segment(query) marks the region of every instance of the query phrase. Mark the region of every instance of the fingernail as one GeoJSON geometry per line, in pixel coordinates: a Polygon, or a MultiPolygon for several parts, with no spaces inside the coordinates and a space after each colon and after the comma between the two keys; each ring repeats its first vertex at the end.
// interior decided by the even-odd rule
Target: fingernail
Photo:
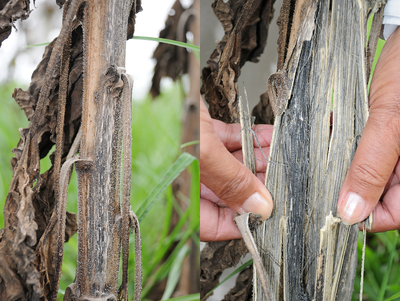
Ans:
{"type": "Polygon", "coordinates": [[[257,193],[252,194],[243,204],[240,208],[243,212],[238,212],[240,213],[244,213],[251,212],[257,214],[261,214],[263,220],[268,218],[271,214],[272,210],[272,206],[271,205],[260,193],[256,192],[257,193]]]}
{"type": "Polygon", "coordinates": [[[352,225],[361,221],[363,217],[363,214],[365,210],[367,203],[361,196],[355,193],[351,192],[350,191],[347,195],[347,199],[344,207],[341,211],[340,214],[343,222],[348,225],[352,225]]]}

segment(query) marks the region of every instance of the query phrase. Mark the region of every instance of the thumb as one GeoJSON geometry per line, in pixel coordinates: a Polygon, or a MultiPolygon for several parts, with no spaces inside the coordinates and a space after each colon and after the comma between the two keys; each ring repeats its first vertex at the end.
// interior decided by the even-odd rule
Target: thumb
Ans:
{"type": "Polygon", "coordinates": [[[201,182],[205,185],[219,198],[227,205],[240,214],[248,212],[260,214],[264,220],[269,217],[272,211],[273,204],[271,195],[260,180],[253,174],[228,151],[218,137],[214,130],[212,120],[204,104],[201,101],[200,124],[200,172],[201,182]]]}
{"type": "Polygon", "coordinates": [[[369,98],[370,106],[370,114],[352,163],[345,179],[338,201],[338,212],[343,221],[348,224],[352,224],[360,222],[366,218],[376,206],[393,171],[399,158],[400,150],[400,119],[399,112],[400,108],[399,93],[400,72],[398,68],[400,61],[400,33],[399,28],[396,32],[397,38],[391,36],[385,45],[377,64],[371,85],[369,98]]]}
{"type": "Polygon", "coordinates": [[[371,118],[372,113],[366,125],[353,161],[347,174],[339,197],[338,206],[338,211],[342,221],[350,225],[363,221],[373,210],[377,204],[391,175],[399,157],[398,152],[398,140],[393,138],[393,133],[387,125],[383,124],[385,119],[381,119],[371,118]]]}

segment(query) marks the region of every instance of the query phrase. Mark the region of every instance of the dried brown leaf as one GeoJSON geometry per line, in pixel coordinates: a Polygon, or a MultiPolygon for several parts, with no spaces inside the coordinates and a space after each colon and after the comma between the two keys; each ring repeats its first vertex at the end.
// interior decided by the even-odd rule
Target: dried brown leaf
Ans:
{"type": "MultiPolygon", "coordinates": [[[[163,77],[169,77],[175,82],[182,74],[186,74],[188,71],[189,57],[189,52],[184,48],[159,42],[159,44],[154,52],[153,57],[157,61],[154,71],[150,92],[153,98],[157,97],[160,93],[160,82],[163,77]]],[[[164,29],[160,33],[159,37],[162,38],[179,41],[187,43],[186,35],[189,31],[189,28],[192,21],[194,12],[192,8],[184,9],[179,0],[176,0],[171,9],[171,13],[166,20],[164,29]]]]}
{"type": "Polygon", "coordinates": [[[28,18],[30,14],[30,0],[0,0],[0,48],[3,41],[8,38],[11,33],[12,27],[15,27],[13,23],[19,19],[24,20],[28,18]]]}
{"type": "MultiPolygon", "coordinates": [[[[39,159],[45,157],[55,143],[56,135],[58,91],[58,83],[59,75],[56,71],[51,78],[46,78],[45,74],[55,41],[46,47],[42,60],[32,75],[32,81],[27,91],[15,89],[13,96],[31,122],[28,128],[20,130],[21,138],[16,148],[13,149],[15,156],[11,161],[12,168],[14,172],[13,179],[4,209],[5,223],[4,236],[0,243],[0,256],[4,258],[0,272],[0,277],[6,285],[3,290],[0,286],[0,296],[5,296],[4,300],[12,300],[14,296],[23,296],[28,300],[35,300],[48,292],[50,288],[42,289],[51,284],[52,277],[48,278],[44,276],[53,273],[54,268],[50,259],[41,269],[41,261],[37,255],[43,255],[47,256],[55,253],[55,245],[51,243],[41,250],[37,243],[48,226],[54,207],[54,180],[53,167],[44,173],[40,175],[39,159]],[[50,94],[44,105],[43,115],[37,119],[35,139],[29,141],[28,137],[37,105],[41,88],[50,79],[50,94]],[[24,158],[23,151],[27,146],[29,150],[24,158]],[[25,166],[24,173],[20,168],[16,169],[18,165],[25,166]]],[[[63,150],[63,156],[66,156],[80,125],[82,89],[82,30],[78,28],[73,32],[71,54],[71,71],[69,77],[69,84],[66,117],[64,127],[65,134],[63,150]]],[[[77,231],[76,215],[67,213],[66,240],[77,231]]],[[[52,242],[55,231],[49,237],[52,242]]]]}
{"type": "Polygon", "coordinates": [[[230,267],[237,265],[239,261],[248,251],[243,241],[244,240],[232,240],[230,241],[225,241],[208,243],[201,252],[200,257],[200,265],[201,269],[200,276],[200,294],[202,300],[205,295],[219,283],[219,278],[224,270],[230,267]]]}
{"type": "Polygon", "coordinates": [[[252,300],[252,291],[253,271],[253,267],[252,265],[247,268],[241,272],[239,274],[236,280],[235,286],[225,295],[223,300],[221,301],[248,301],[252,300]]]}
{"type": "Polygon", "coordinates": [[[269,25],[273,15],[273,6],[274,0],[264,1],[259,0],[249,1],[242,0],[240,1],[214,1],[212,5],[214,11],[224,28],[225,34],[221,41],[217,42],[217,46],[207,62],[208,66],[202,70],[202,78],[203,84],[201,90],[210,106],[209,110],[212,117],[228,123],[234,122],[238,116],[236,110],[238,92],[236,83],[240,74],[240,68],[244,65],[246,61],[257,62],[265,47],[268,34],[269,25]]]}

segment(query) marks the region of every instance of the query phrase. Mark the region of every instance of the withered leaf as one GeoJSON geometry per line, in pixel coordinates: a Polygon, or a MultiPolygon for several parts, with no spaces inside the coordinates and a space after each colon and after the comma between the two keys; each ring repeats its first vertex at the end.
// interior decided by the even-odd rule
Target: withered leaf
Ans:
{"type": "MultiPolygon", "coordinates": [[[[186,74],[188,72],[189,54],[187,50],[183,48],[163,43],[159,43],[153,55],[153,57],[156,61],[150,92],[153,98],[157,97],[160,93],[160,82],[163,77],[169,77],[175,82],[182,74],[186,74]]],[[[159,37],[162,38],[179,41],[187,43],[186,34],[189,32],[190,24],[193,20],[194,16],[194,11],[192,6],[185,10],[179,0],[176,0],[171,9],[171,13],[166,20],[164,29],[160,32],[159,37]]]]}
{"type": "Polygon", "coordinates": [[[14,27],[14,22],[19,19],[24,20],[28,18],[30,14],[30,0],[0,0],[0,48],[3,41],[8,38],[11,33],[12,27],[14,27]]]}
{"type": "Polygon", "coordinates": [[[200,257],[200,265],[201,269],[200,278],[200,297],[202,298],[219,283],[219,278],[224,270],[237,264],[242,256],[248,252],[243,240],[232,240],[230,241],[224,241],[208,243],[201,252],[200,257]]]}
{"type": "Polygon", "coordinates": [[[202,82],[201,93],[205,94],[205,98],[209,105],[209,110],[212,117],[223,121],[227,123],[231,123],[235,121],[237,117],[236,108],[236,101],[238,94],[236,83],[240,74],[240,68],[244,65],[246,61],[257,62],[265,47],[267,38],[269,25],[273,15],[273,6],[274,0],[265,1],[259,0],[247,1],[244,0],[240,1],[214,1],[212,7],[217,17],[222,24],[225,32],[224,37],[217,44],[216,48],[207,62],[208,66],[202,69],[202,82]],[[224,84],[234,82],[234,90],[231,85],[225,87],[224,84]],[[225,80],[221,83],[220,79],[224,77],[223,73],[225,73],[225,80]],[[227,76],[232,77],[229,82],[226,78],[227,76]],[[237,24],[240,30],[234,29],[237,24]]]}
{"type": "MultiPolygon", "coordinates": [[[[55,74],[49,79],[44,77],[55,41],[46,47],[42,60],[32,75],[32,81],[27,91],[18,88],[14,91],[13,96],[31,122],[28,128],[20,130],[21,138],[16,148],[13,149],[15,156],[11,161],[11,165],[14,172],[13,180],[4,209],[5,223],[4,236],[0,243],[0,256],[4,256],[2,262],[3,268],[0,272],[0,276],[5,287],[0,287],[0,299],[9,300],[15,295],[28,300],[36,300],[44,294],[45,299],[52,281],[51,277],[46,278],[52,270],[51,260],[44,270],[38,268],[40,261],[36,254],[52,249],[38,250],[38,243],[47,227],[54,208],[54,180],[53,167],[40,175],[39,159],[45,157],[55,143],[56,137],[58,89],[59,74],[55,74]],[[36,144],[29,143],[27,139],[35,112],[41,88],[50,79],[50,95],[45,102],[45,109],[36,127],[36,144]],[[20,163],[27,166],[25,174],[21,174],[21,169],[15,169],[20,163]],[[26,157],[22,157],[25,146],[31,148],[26,157]],[[26,181],[19,181],[25,177],[26,181]],[[14,243],[18,236],[18,243],[14,243]]],[[[67,154],[80,125],[82,89],[82,31],[79,26],[73,33],[72,42],[67,107],[64,129],[65,135],[63,149],[63,157],[67,154]]],[[[77,231],[76,215],[67,213],[66,240],[77,231]]]]}

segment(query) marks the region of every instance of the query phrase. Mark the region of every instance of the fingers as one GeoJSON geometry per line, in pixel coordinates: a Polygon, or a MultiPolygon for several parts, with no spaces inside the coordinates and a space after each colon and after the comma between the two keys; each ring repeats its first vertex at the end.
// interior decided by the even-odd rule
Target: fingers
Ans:
{"type": "MultiPolygon", "coordinates": [[[[224,207],[228,206],[219,198],[207,187],[202,183],[200,183],[201,191],[201,198],[210,201],[216,205],[223,207],[224,207]]],[[[265,178],[266,174],[265,172],[263,173],[257,173],[257,178],[263,183],[265,182],[265,178]]]]}
{"type": "Polygon", "coordinates": [[[208,188],[202,183],[200,183],[201,191],[201,195],[200,193],[201,198],[210,201],[216,205],[223,207],[227,207],[227,205],[221,200],[208,188]]]}
{"type": "Polygon", "coordinates": [[[338,206],[339,214],[343,221],[349,224],[357,223],[365,219],[374,208],[381,196],[397,161],[399,156],[398,141],[393,139],[393,131],[385,125],[379,124],[385,121],[373,118],[369,118],[359,145],[354,158],[343,185],[339,199],[338,206]]]}
{"type": "MultiPolygon", "coordinates": [[[[267,168],[268,162],[269,147],[263,147],[261,152],[260,148],[254,149],[256,161],[256,169],[257,173],[260,172],[265,172],[267,168]],[[265,154],[265,159],[264,157],[265,154]]],[[[243,155],[242,150],[240,150],[232,152],[232,154],[239,162],[243,163],[243,155]]]]}
{"type": "Polygon", "coordinates": [[[242,237],[238,229],[233,220],[235,216],[236,212],[232,209],[228,207],[221,207],[216,205],[210,201],[200,198],[200,241],[218,241],[234,239],[238,239],[242,237]]]}
{"type": "Polygon", "coordinates": [[[263,173],[257,173],[257,178],[263,183],[265,183],[266,174],[265,172],[263,173]]]}
{"type": "Polygon", "coordinates": [[[373,219],[372,228],[370,232],[380,232],[398,229],[400,228],[400,184],[396,184],[390,188],[383,198],[383,202],[378,202],[378,203],[373,212],[373,219]]]}
{"type": "MultiPolygon", "coordinates": [[[[227,149],[227,150],[231,152],[242,149],[241,132],[241,128],[240,124],[226,124],[221,121],[212,119],[212,121],[215,133],[217,134],[219,138],[227,149]]],[[[254,134],[257,136],[258,144],[253,135],[253,145],[255,148],[259,148],[258,142],[262,148],[269,147],[271,142],[273,129],[273,125],[255,125],[253,128],[254,134]]]]}
{"type": "MultiPolygon", "coordinates": [[[[400,161],[399,159],[396,165],[395,171],[390,177],[390,179],[385,188],[384,195],[380,202],[378,202],[373,212],[373,220],[372,227],[370,232],[380,232],[398,229],[400,228],[400,215],[397,213],[400,212],[400,183],[398,179],[400,176],[400,161]]],[[[359,227],[362,231],[362,225],[360,222],[359,227]]]]}
{"type": "MultiPolygon", "coordinates": [[[[396,31],[387,42],[378,61],[374,76],[371,84],[370,95],[370,114],[354,158],[343,185],[338,202],[338,211],[340,216],[345,223],[352,224],[357,223],[365,219],[376,206],[393,171],[400,154],[400,80],[400,71],[398,67],[400,63],[400,30],[396,31]]],[[[377,219],[383,222],[384,216],[388,217],[388,210],[394,206],[392,192],[387,197],[388,202],[376,208],[377,219]]],[[[394,225],[396,220],[393,216],[392,222],[385,222],[394,225]]],[[[398,191],[394,186],[393,191],[398,191]]]]}
{"type": "Polygon", "coordinates": [[[263,219],[268,218],[272,211],[272,197],[261,181],[254,175],[227,150],[219,138],[214,129],[213,122],[203,102],[201,103],[200,122],[201,126],[200,139],[200,172],[201,182],[214,192],[216,196],[238,213],[242,213],[251,212],[261,214],[263,219]]]}

